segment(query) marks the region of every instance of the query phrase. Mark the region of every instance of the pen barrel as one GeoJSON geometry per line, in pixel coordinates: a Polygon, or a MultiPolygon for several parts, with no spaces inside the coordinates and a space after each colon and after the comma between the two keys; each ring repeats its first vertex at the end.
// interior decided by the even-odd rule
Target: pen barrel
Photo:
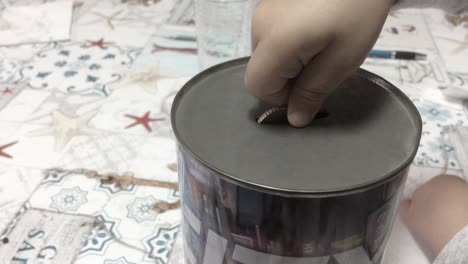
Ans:
{"type": "Polygon", "coordinates": [[[379,58],[390,59],[394,57],[395,52],[391,51],[381,50],[371,50],[368,55],[368,57],[373,58],[379,58]]]}
{"type": "Polygon", "coordinates": [[[395,59],[409,60],[413,60],[417,59],[417,53],[413,52],[399,51],[395,53],[395,59]]]}

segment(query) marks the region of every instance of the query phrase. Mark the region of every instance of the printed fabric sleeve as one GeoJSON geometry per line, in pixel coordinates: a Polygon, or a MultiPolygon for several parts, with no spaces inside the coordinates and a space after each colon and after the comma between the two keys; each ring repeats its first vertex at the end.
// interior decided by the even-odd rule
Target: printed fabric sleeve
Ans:
{"type": "Polygon", "coordinates": [[[468,263],[468,226],[457,233],[452,239],[444,248],[436,259],[433,264],[464,264],[468,263]]]}

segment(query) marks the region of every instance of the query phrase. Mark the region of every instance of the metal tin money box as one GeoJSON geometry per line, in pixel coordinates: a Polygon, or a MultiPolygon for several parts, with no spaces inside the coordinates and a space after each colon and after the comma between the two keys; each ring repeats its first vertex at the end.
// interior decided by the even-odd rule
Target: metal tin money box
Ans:
{"type": "Polygon", "coordinates": [[[379,77],[360,69],[340,85],[324,104],[327,116],[314,121],[309,127],[299,129],[283,124],[257,124],[256,119],[261,112],[258,100],[246,93],[243,82],[247,58],[221,64],[205,71],[195,77],[184,86],[175,99],[172,111],[172,125],[178,141],[180,185],[183,211],[183,236],[185,243],[186,264],[222,264],[233,263],[256,264],[313,264],[342,263],[353,264],[380,263],[396,212],[399,194],[405,182],[408,168],[416,153],[420,138],[422,124],[417,110],[408,98],[391,84],[379,77]]]}

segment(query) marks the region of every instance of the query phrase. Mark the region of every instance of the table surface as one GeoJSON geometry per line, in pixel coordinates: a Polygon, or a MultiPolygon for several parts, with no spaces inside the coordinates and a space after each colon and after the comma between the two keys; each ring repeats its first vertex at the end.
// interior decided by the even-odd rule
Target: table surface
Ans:
{"type": "MultiPolygon", "coordinates": [[[[43,41],[29,31],[29,44],[0,46],[0,176],[3,180],[0,184],[0,229],[9,231],[16,225],[14,219],[21,218],[21,208],[37,208],[66,214],[91,215],[103,222],[107,228],[95,227],[82,248],[78,248],[75,263],[182,263],[182,241],[176,240],[181,212],[172,210],[159,214],[150,207],[158,202],[177,203],[180,195],[173,185],[160,183],[177,182],[176,151],[170,124],[170,107],[174,95],[186,80],[198,72],[196,43],[190,41],[174,40],[173,35],[194,35],[193,11],[191,1],[179,0],[144,1],[105,0],[101,1],[75,1],[69,41],[43,41]],[[125,185],[101,182],[85,176],[85,170],[119,173],[132,172],[140,181],[125,185]],[[154,185],[144,183],[144,179],[160,181],[154,185]]],[[[408,198],[416,188],[437,174],[447,172],[461,177],[465,176],[451,146],[441,135],[444,126],[466,126],[468,119],[468,106],[460,99],[448,99],[443,93],[455,87],[468,90],[468,25],[437,10],[403,10],[391,13],[376,45],[380,48],[413,50],[429,54],[429,61],[404,61],[369,59],[362,66],[384,77],[401,89],[412,99],[422,115],[424,126],[421,146],[411,170],[404,194],[408,198]]],[[[386,255],[386,263],[429,263],[404,225],[397,218],[386,255]]],[[[32,0],[21,0],[14,3],[34,9],[32,0]]]]}

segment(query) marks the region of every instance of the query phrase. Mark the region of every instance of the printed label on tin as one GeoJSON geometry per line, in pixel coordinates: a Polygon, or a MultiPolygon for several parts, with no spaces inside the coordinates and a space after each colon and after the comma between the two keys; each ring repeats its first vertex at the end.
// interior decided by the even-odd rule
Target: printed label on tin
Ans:
{"type": "MultiPolygon", "coordinates": [[[[260,192],[242,187],[226,181],[193,159],[186,156],[178,160],[183,162],[180,178],[183,201],[183,213],[186,262],[193,264],[221,264],[228,263],[261,264],[279,263],[294,264],[342,264],[346,263],[377,264],[381,262],[381,252],[390,231],[391,222],[395,213],[398,188],[392,188],[392,181],[370,191],[352,194],[340,197],[312,198],[302,198],[286,197],[260,192]]],[[[399,176],[394,180],[400,180],[399,176]]]]}
{"type": "MultiPolygon", "coordinates": [[[[332,255],[317,257],[289,257],[270,254],[254,250],[240,245],[236,243],[233,245],[233,249],[229,253],[227,246],[228,240],[208,228],[205,233],[197,233],[192,230],[185,232],[190,235],[185,239],[189,242],[185,244],[185,248],[187,263],[194,264],[223,264],[225,259],[245,264],[265,264],[276,263],[299,264],[322,264],[335,263],[340,264],[351,263],[370,264],[374,263],[370,259],[365,249],[360,246],[344,252],[332,255]],[[201,241],[203,237],[207,237],[205,241],[201,241]],[[206,245],[203,249],[199,246],[206,245]]],[[[185,219],[188,223],[190,220],[185,219]]],[[[183,210],[190,210],[185,208],[183,210]]],[[[251,237],[249,240],[253,240],[251,237]]],[[[232,263],[228,261],[227,263],[232,263]]]]}
{"type": "Polygon", "coordinates": [[[397,201],[397,195],[393,195],[395,196],[381,207],[369,215],[367,222],[366,242],[370,255],[376,257],[380,257],[378,253],[383,254],[383,252],[380,248],[388,237],[393,219],[390,215],[394,215],[393,209],[397,207],[395,205],[397,201]]]}

